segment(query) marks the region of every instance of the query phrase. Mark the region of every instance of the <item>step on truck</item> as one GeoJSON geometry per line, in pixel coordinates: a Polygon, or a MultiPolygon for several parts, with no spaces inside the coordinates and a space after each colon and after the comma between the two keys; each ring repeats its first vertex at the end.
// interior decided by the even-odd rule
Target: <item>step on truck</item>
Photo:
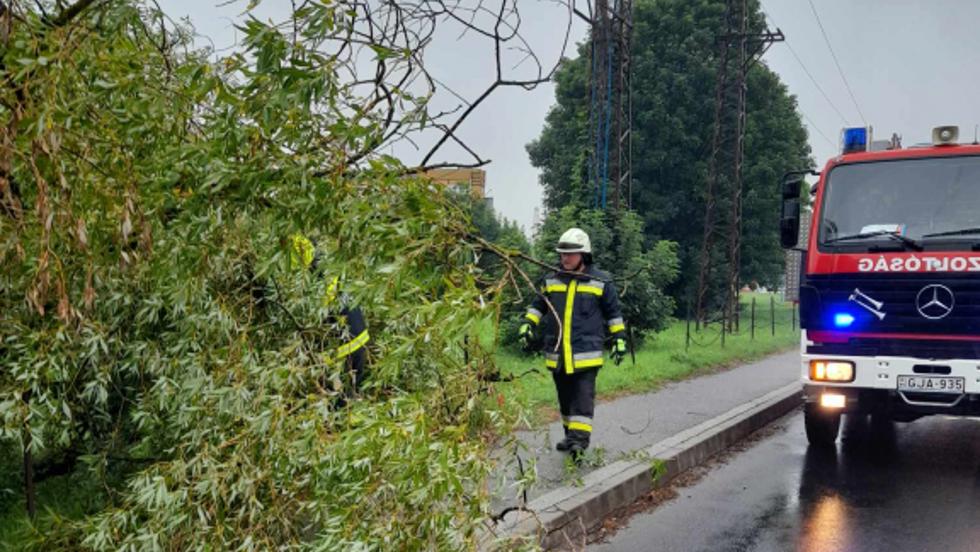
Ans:
{"type": "Polygon", "coordinates": [[[829,160],[821,172],[799,171],[787,174],[781,183],[782,205],[780,236],[783,246],[801,251],[799,293],[802,380],[805,399],[805,430],[811,445],[833,446],[839,433],[841,416],[871,416],[873,420],[909,422],[926,415],[980,416],[980,144],[960,144],[957,126],[935,127],[930,143],[903,148],[897,136],[888,141],[872,142],[870,128],[843,129],[841,154],[829,160]],[[809,233],[800,240],[800,216],[810,217],[809,233]],[[819,177],[812,187],[805,185],[805,173],[819,177]]]}

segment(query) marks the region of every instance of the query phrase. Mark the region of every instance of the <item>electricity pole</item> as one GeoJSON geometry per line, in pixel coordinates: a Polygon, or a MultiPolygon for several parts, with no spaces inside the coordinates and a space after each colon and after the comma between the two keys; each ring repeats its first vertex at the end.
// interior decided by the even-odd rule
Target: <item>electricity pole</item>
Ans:
{"type": "Polygon", "coordinates": [[[730,332],[738,328],[739,271],[741,243],[742,203],[742,163],[743,159],[746,111],[746,77],[749,69],[773,43],[783,41],[785,37],[780,30],[749,34],[747,0],[728,0],[725,13],[725,32],[717,38],[719,50],[716,74],[715,107],[715,118],[705,191],[705,212],[696,300],[696,314],[698,322],[706,322],[711,300],[709,296],[714,272],[719,266],[728,266],[721,303],[723,321],[730,332]],[[719,234],[727,238],[727,244],[719,252],[719,234]]]}
{"type": "Polygon", "coordinates": [[[631,208],[632,184],[632,136],[631,41],[633,25],[633,0],[596,0],[589,20],[592,27],[592,45],[590,59],[590,125],[589,182],[594,194],[594,207],[605,209],[611,204],[614,209],[631,208]]]}

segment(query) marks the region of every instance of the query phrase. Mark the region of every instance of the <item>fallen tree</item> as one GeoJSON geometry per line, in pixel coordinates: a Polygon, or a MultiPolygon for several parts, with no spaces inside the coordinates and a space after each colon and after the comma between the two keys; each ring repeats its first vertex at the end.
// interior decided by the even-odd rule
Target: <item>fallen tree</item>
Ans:
{"type": "Polygon", "coordinates": [[[141,550],[394,549],[457,549],[474,548],[481,524],[490,518],[483,481],[490,469],[486,435],[506,432],[503,404],[486,399],[495,368],[473,337],[494,314],[499,290],[515,281],[510,270],[500,282],[485,282],[474,261],[482,247],[464,213],[429,182],[416,177],[445,142],[461,143],[454,132],[483,97],[458,112],[431,114],[427,104],[434,87],[420,56],[436,22],[450,15],[475,32],[485,32],[498,53],[495,87],[533,85],[550,77],[547,71],[524,81],[501,74],[500,47],[518,38],[516,4],[503,1],[498,12],[475,8],[471,17],[440,5],[302,3],[282,26],[251,20],[243,26],[246,49],[215,62],[191,46],[190,30],[170,22],[152,1],[80,2],[66,7],[59,2],[6,2],[0,13],[0,319],[0,441],[23,453],[30,501],[30,471],[36,457],[77,459],[92,485],[92,500],[81,518],[45,517],[25,546],[41,549],[141,550]],[[288,268],[287,236],[307,232],[318,242],[324,271],[341,277],[345,292],[369,313],[371,374],[360,397],[341,406],[343,364],[325,354],[340,345],[338,324],[321,303],[326,281],[288,268]],[[435,129],[441,135],[418,167],[408,167],[378,151],[420,129],[435,129]],[[490,13],[491,27],[473,22],[490,13]]]}

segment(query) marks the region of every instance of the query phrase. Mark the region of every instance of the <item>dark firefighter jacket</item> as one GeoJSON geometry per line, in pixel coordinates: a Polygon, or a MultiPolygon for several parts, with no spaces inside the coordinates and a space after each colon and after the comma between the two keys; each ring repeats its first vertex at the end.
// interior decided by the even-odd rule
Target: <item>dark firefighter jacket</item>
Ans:
{"type": "Polygon", "coordinates": [[[346,321],[347,330],[349,339],[341,346],[337,349],[336,356],[337,359],[342,359],[353,354],[362,348],[369,341],[369,336],[361,309],[355,306],[347,306],[350,300],[342,296],[341,301],[342,307],[340,313],[342,319],[346,321]]]}
{"type": "Polygon", "coordinates": [[[610,276],[589,265],[580,277],[560,272],[547,277],[541,285],[541,294],[546,297],[553,307],[554,313],[548,306],[542,296],[538,296],[526,312],[525,317],[540,328],[547,367],[551,369],[561,368],[566,374],[599,367],[603,364],[603,346],[607,330],[613,336],[624,336],[625,327],[621,312],[616,289],[610,276]]]}

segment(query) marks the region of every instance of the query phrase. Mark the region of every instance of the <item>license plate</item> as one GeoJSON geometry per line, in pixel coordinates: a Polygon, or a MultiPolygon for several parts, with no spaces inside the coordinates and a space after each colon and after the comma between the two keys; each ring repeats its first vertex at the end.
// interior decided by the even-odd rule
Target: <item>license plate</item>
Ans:
{"type": "Polygon", "coordinates": [[[965,378],[959,377],[923,376],[905,376],[898,376],[897,385],[899,391],[947,393],[963,393],[965,390],[965,378]]]}

